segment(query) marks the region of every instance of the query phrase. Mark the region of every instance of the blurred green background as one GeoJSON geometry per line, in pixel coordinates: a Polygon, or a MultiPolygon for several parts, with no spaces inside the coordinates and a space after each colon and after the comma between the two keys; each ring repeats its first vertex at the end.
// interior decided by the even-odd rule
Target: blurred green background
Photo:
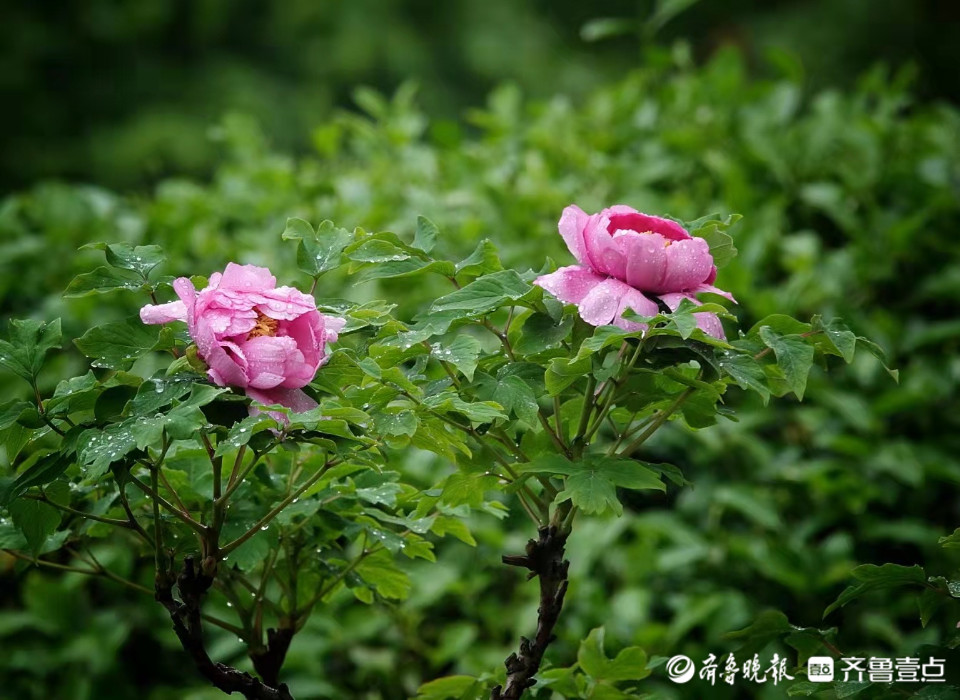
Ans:
{"type": "MultiPolygon", "coordinates": [[[[839,626],[838,647],[856,655],[954,654],[958,609],[948,603],[922,628],[914,590],[883,591],[820,620],[858,563],[922,564],[930,575],[956,576],[960,557],[937,541],[960,524],[959,354],[960,229],[960,42],[955,42],[960,6],[946,1],[840,0],[601,2],[520,2],[508,0],[323,2],[41,0],[6,7],[0,30],[0,188],[0,315],[64,318],[65,337],[77,337],[94,321],[134,311],[136,298],[63,300],[59,294],[73,276],[98,264],[98,254],[76,248],[97,240],[160,243],[171,254],[167,274],[206,274],[232,260],[270,265],[284,282],[297,282],[292,250],[278,239],[288,216],[410,234],[420,213],[439,223],[449,257],[466,256],[482,237],[495,240],[508,264],[539,270],[546,256],[570,262],[555,229],[561,209],[574,201],[590,212],[615,201],[688,220],[715,211],[746,216],[734,232],[740,254],[717,282],[735,293],[742,327],[770,313],[839,315],[887,348],[902,374],[899,386],[870,358],[812,377],[807,399],[763,406],[740,393],[726,397],[741,419],[696,432],[674,425],[651,443],[650,458],[680,465],[696,487],[631,502],[620,520],[583,520],[570,545],[573,581],[551,662],[568,666],[590,628],[606,625],[608,652],[636,643],[653,655],[726,653],[740,645],[725,634],[750,625],[764,609],[781,609],[795,625],[839,626]]],[[[500,553],[522,549],[528,526],[514,514],[507,527],[483,515],[470,520],[479,547],[442,542],[436,564],[413,565],[414,593],[404,604],[366,607],[346,595],[318,613],[291,649],[287,675],[297,698],[406,698],[431,677],[494,670],[535,620],[537,590],[498,565],[500,553]]],[[[6,564],[0,580],[0,698],[216,698],[186,668],[160,607],[109,584],[6,564]]],[[[376,282],[355,287],[340,273],[324,277],[318,296],[392,299],[407,318],[437,289],[376,282]]],[[[400,467],[426,488],[448,466],[412,451],[400,467]]],[[[104,552],[104,563],[149,585],[152,572],[118,548],[104,552]]],[[[710,697],[784,697],[784,689],[767,686],[710,689],[710,697]]],[[[213,635],[212,655],[242,663],[237,640],[213,635]]],[[[681,692],[655,675],[646,690],[667,699],[681,692]]],[[[69,350],[58,361],[64,377],[83,363],[69,350]]],[[[5,374],[0,379],[8,397],[21,389],[5,374]]]]}

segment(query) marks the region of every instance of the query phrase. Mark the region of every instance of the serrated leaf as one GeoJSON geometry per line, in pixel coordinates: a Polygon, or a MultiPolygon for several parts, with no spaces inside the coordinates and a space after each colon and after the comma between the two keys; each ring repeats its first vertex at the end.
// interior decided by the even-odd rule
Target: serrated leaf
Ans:
{"type": "Polygon", "coordinates": [[[369,555],[359,562],[355,570],[362,579],[374,587],[378,595],[391,599],[403,599],[408,596],[411,588],[411,583],[407,574],[398,568],[391,555],[386,550],[381,550],[369,555]]]}
{"type": "Polygon", "coordinates": [[[485,275],[503,270],[503,266],[500,260],[496,246],[488,239],[483,239],[468,257],[456,264],[455,269],[456,275],[475,276],[485,275]]]}
{"type": "Polygon", "coordinates": [[[112,322],[92,328],[73,342],[82,353],[93,360],[93,366],[114,369],[127,369],[139,358],[154,350],[168,349],[173,347],[173,332],[168,327],[150,326],[142,323],[138,317],[132,317],[127,320],[112,322]]]}
{"type": "Polygon", "coordinates": [[[825,617],[838,608],[843,606],[870,591],[909,585],[924,585],[926,581],[926,576],[923,568],[916,565],[909,567],[890,563],[881,566],[866,564],[855,567],[851,574],[859,583],[849,586],[840,595],[825,611],[823,615],[825,617]]]}
{"type": "Polygon", "coordinates": [[[460,675],[441,678],[425,683],[419,687],[415,700],[460,700],[466,694],[474,690],[478,684],[478,680],[471,676],[460,675]]]}
{"type": "Polygon", "coordinates": [[[266,413],[260,413],[248,417],[233,425],[228,432],[227,436],[218,442],[215,452],[215,456],[220,456],[237,449],[249,443],[250,439],[257,433],[278,427],[277,421],[266,413]]]}
{"type": "Polygon", "coordinates": [[[743,389],[753,390],[761,396],[764,406],[769,402],[770,391],[766,384],[766,376],[759,362],[749,355],[731,353],[720,356],[718,360],[719,367],[725,372],[743,389]]]}
{"type": "Polygon", "coordinates": [[[759,334],[764,343],[774,351],[778,365],[782,371],[787,384],[797,397],[802,400],[806,386],[808,375],[813,363],[815,353],[814,348],[799,336],[784,336],[780,335],[769,327],[760,327],[759,334]]]}
{"type": "Polygon", "coordinates": [[[412,437],[416,432],[419,422],[415,412],[408,409],[401,409],[397,410],[390,410],[376,415],[374,419],[376,429],[380,432],[387,435],[396,436],[406,435],[412,437]]]}
{"type": "Polygon", "coordinates": [[[458,290],[436,300],[431,307],[431,311],[460,311],[465,318],[486,314],[511,302],[516,302],[533,290],[533,286],[526,282],[513,270],[503,270],[479,278],[458,290]]]}
{"type": "Polygon", "coordinates": [[[69,298],[74,298],[88,296],[94,294],[103,294],[118,291],[140,291],[150,286],[138,273],[114,267],[101,266],[90,272],[77,275],[69,284],[62,296],[69,298]]]}
{"type": "Polygon", "coordinates": [[[54,452],[41,458],[27,469],[18,475],[9,488],[0,491],[0,506],[8,505],[10,501],[17,498],[31,487],[45,485],[59,478],[72,462],[58,452],[54,452]]]}
{"type": "Polygon", "coordinates": [[[107,262],[113,267],[132,271],[146,279],[154,268],[164,262],[165,258],[162,248],[156,245],[149,245],[132,247],[122,243],[107,244],[102,242],[83,245],[80,249],[95,249],[104,251],[107,262]]]}
{"type": "Polygon", "coordinates": [[[14,523],[23,535],[29,548],[34,555],[38,554],[46,541],[48,536],[54,532],[60,523],[61,517],[58,510],[44,502],[32,499],[20,499],[9,504],[8,508],[14,523]]]}
{"type": "Polygon", "coordinates": [[[595,679],[603,679],[608,661],[604,651],[604,639],[605,631],[603,627],[592,629],[587,637],[580,643],[577,656],[577,662],[583,671],[595,679]]]}
{"type": "Polygon", "coordinates": [[[434,223],[424,216],[417,216],[417,225],[413,245],[414,247],[428,254],[434,247],[439,235],[439,229],[434,223]]]}
{"type": "Polygon", "coordinates": [[[519,339],[514,344],[514,352],[524,355],[535,354],[557,345],[568,335],[573,325],[573,316],[567,316],[557,322],[547,314],[538,312],[533,314],[525,320],[521,330],[519,339]]]}
{"type": "Polygon", "coordinates": [[[567,388],[590,372],[592,365],[591,361],[588,357],[580,360],[569,360],[565,358],[555,358],[550,361],[544,376],[546,389],[551,396],[558,396],[567,388]]]}
{"type": "Polygon", "coordinates": [[[498,383],[496,397],[506,413],[512,412],[521,420],[531,426],[537,425],[539,406],[534,391],[523,379],[515,375],[503,377],[498,383]]]}
{"type": "Polygon", "coordinates": [[[315,232],[309,223],[301,219],[292,218],[287,220],[287,226],[282,236],[285,240],[299,240],[297,251],[297,265],[299,269],[312,277],[316,277],[331,269],[338,267],[341,263],[341,255],[345,247],[353,241],[354,235],[345,229],[337,227],[330,221],[324,220],[315,232]]]}
{"type": "Polygon", "coordinates": [[[438,360],[452,364],[471,382],[479,360],[482,344],[473,336],[462,334],[456,336],[451,343],[435,343],[431,345],[431,356],[438,360]]]}
{"type": "Polygon", "coordinates": [[[32,319],[20,320],[15,319],[10,321],[8,332],[9,340],[0,340],[0,366],[4,366],[30,383],[34,383],[43,365],[46,355],[50,350],[60,348],[62,336],[60,318],[47,323],[32,319]]]}
{"type": "Polygon", "coordinates": [[[585,470],[573,474],[564,481],[564,489],[557,497],[557,502],[563,502],[569,500],[586,514],[600,514],[609,510],[620,516],[623,511],[621,503],[617,497],[615,485],[607,478],[595,471],[585,470]]]}
{"type": "Polygon", "coordinates": [[[496,475],[489,473],[471,473],[455,472],[447,477],[444,483],[441,498],[443,502],[453,506],[462,505],[468,505],[477,509],[482,505],[485,492],[494,488],[499,479],[496,475]]]}

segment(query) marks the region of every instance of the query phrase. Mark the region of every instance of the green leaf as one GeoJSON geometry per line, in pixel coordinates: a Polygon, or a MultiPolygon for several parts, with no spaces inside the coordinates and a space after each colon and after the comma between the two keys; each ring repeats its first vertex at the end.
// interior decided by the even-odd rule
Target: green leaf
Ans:
{"type": "Polygon", "coordinates": [[[531,426],[537,426],[539,406],[534,391],[520,376],[510,375],[499,380],[497,386],[496,397],[506,413],[513,413],[521,420],[531,426]]]}
{"type": "MultiPolygon", "coordinates": [[[[699,0],[657,0],[655,9],[648,21],[648,25],[653,32],[658,31],[675,17],[699,2],[699,0]]],[[[739,218],[739,215],[732,216],[739,218]]]]}
{"type": "Polygon", "coordinates": [[[5,367],[33,385],[43,365],[47,352],[61,347],[61,324],[59,319],[46,323],[32,319],[20,320],[10,320],[8,335],[9,341],[0,339],[0,366],[5,367]]]}
{"type": "Polygon", "coordinates": [[[754,391],[760,395],[765,405],[769,402],[770,391],[766,384],[766,376],[760,363],[750,355],[730,353],[719,357],[718,364],[742,389],[754,391]]]}
{"type": "Polygon", "coordinates": [[[941,547],[949,549],[960,549],[960,528],[958,528],[948,536],[940,537],[938,541],[941,547]]]}
{"type": "Polygon", "coordinates": [[[477,365],[482,346],[479,340],[472,336],[464,334],[458,334],[450,344],[437,343],[431,344],[431,354],[435,359],[452,364],[470,381],[472,381],[477,365]]]}
{"type": "Polygon", "coordinates": [[[587,637],[581,641],[578,652],[577,661],[583,671],[595,679],[603,679],[608,661],[604,651],[604,641],[605,631],[603,627],[592,629],[587,637]]]}
{"type": "Polygon", "coordinates": [[[455,472],[447,477],[444,483],[441,498],[443,502],[453,506],[462,505],[468,505],[474,508],[479,508],[483,502],[484,494],[489,490],[494,489],[499,479],[496,475],[484,472],[472,473],[455,472]]]}
{"type": "Polygon", "coordinates": [[[154,350],[168,349],[173,347],[173,334],[170,328],[144,325],[137,316],[126,320],[107,323],[90,329],[81,337],[74,341],[79,350],[86,356],[93,359],[93,366],[115,369],[124,369],[130,367],[139,358],[154,350]]]}
{"type": "Polygon", "coordinates": [[[413,245],[414,247],[428,254],[434,247],[439,235],[439,228],[431,221],[423,216],[417,216],[417,225],[413,245]]]}
{"type": "Polygon", "coordinates": [[[815,353],[814,348],[799,336],[781,336],[769,327],[760,327],[759,334],[764,343],[774,351],[779,366],[789,387],[796,395],[799,400],[803,398],[809,372],[813,362],[815,353]]]}
{"type": "Polygon", "coordinates": [[[152,270],[166,260],[162,248],[156,245],[137,246],[133,247],[122,243],[108,244],[99,242],[82,246],[81,249],[95,249],[104,251],[107,262],[113,267],[133,271],[144,278],[148,277],[152,270]]]}
{"type": "Polygon", "coordinates": [[[624,35],[636,32],[638,28],[636,22],[632,20],[623,18],[596,18],[590,20],[583,25],[580,30],[581,39],[586,42],[594,42],[611,37],[624,35]]]}
{"type": "Polygon", "coordinates": [[[585,377],[592,367],[591,359],[587,357],[582,359],[569,360],[565,358],[555,358],[550,361],[544,377],[546,388],[550,396],[558,396],[568,387],[578,380],[585,377]]]}
{"type": "Polygon", "coordinates": [[[435,301],[431,307],[431,311],[460,311],[465,318],[482,315],[522,298],[535,288],[526,282],[513,270],[503,270],[479,278],[465,286],[435,301]]]}
{"type": "MultiPolygon", "coordinates": [[[[88,478],[93,479],[98,477],[105,473],[111,464],[122,459],[138,446],[130,422],[125,423],[112,425],[103,430],[95,429],[89,429],[80,434],[77,444],[78,461],[87,467],[85,474],[88,478]]],[[[142,417],[135,420],[143,424],[149,423],[152,427],[153,422],[142,417]]]]}
{"type": "Polygon", "coordinates": [[[767,327],[778,334],[783,335],[796,335],[805,333],[811,331],[811,325],[800,321],[784,314],[770,314],[754,324],[748,332],[747,336],[757,336],[763,328],[767,327]]]}
{"type": "Polygon", "coordinates": [[[410,258],[411,254],[402,248],[389,241],[380,239],[369,239],[350,249],[349,256],[351,260],[359,262],[379,263],[404,261],[410,258]]]}
{"type": "Polygon", "coordinates": [[[441,678],[425,683],[419,687],[415,700],[459,700],[467,694],[476,690],[479,683],[477,679],[471,676],[460,675],[441,678]]]}
{"type": "Polygon", "coordinates": [[[503,266],[498,255],[496,246],[488,239],[484,239],[477,246],[471,255],[455,265],[455,275],[474,276],[485,275],[503,270],[503,266]]]}
{"type": "Polygon", "coordinates": [[[837,355],[843,358],[845,362],[851,363],[854,358],[857,341],[856,335],[846,327],[841,319],[833,319],[828,323],[824,325],[819,318],[815,318],[814,323],[811,324],[813,329],[822,331],[822,335],[816,337],[816,344],[825,352],[837,355]]]}
{"type": "Polygon", "coordinates": [[[327,271],[341,265],[341,255],[345,247],[353,241],[354,234],[345,229],[337,227],[330,221],[324,220],[315,233],[309,223],[301,219],[292,218],[287,220],[287,226],[282,236],[286,240],[299,240],[297,251],[297,265],[300,270],[313,277],[317,277],[327,271]]]}
{"type": "Polygon", "coordinates": [[[747,627],[725,634],[724,639],[741,642],[738,655],[749,656],[760,651],[772,642],[799,629],[791,624],[784,613],[778,610],[767,610],[760,613],[754,621],[747,627]]]}
{"type": "Polygon", "coordinates": [[[405,260],[399,260],[368,265],[354,275],[354,284],[360,284],[374,280],[381,279],[407,278],[432,273],[449,277],[454,274],[454,267],[451,262],[438,260],[426,261],[415,258],[410,258],[405,260]]]}
{"type": "Polygon", "coordinates": [[[619,487],[635,490],[656,490],[665,491],[666,487],[660,478],[659,473],[638,460],[626,459],[594,455],[586,455],[583,460],[583,467],[600,474],[619,487]]]}
{"type": "Polygon", "coordinates": [[[415,412],[408,409],[391,409],[375,415],[375,428],[380,432],[387,435],[396,436],[406,435],[412,437],[416,432],[419,422],[415,412]]]}
{"type": "Polygon", "coordinates": [[[866,338],[857,336],[857,347],[862,347],[878,359],[889,375],[897,382],[899,382],[899,370],[890,368],[886,363],[886,353],[878,344],[866,338]]]}
{"type": "Polygon", "coordinates": [[[30,499],[22,499],[10,503],[8,507],[14,523],[21,532],[26,540],[28,546],[34,555],[38,554],[43,546],[48,536],[54,532],[62,520],[59,511],[53,507],[41,501],[30,499]]]}
{"type": "Polygon", "coordinates": [[[67,298],[74,298],[120,291],[140,291],[150,286],[139,274],[130,271],[113,267],[101,266],[90,272],[77,275],[70,283],[62,295],[67,298]]]}
{"type": "Polygon", "coordinates": [[[470,402],[462,400],[457,394],[450,392],[445,392],[427,397],[423,401],[423,405],[439,413],[452,412],[458,412],[466,416],[472,421],[482,423],[488,423],[498,419],[503,419],[507,418],[500,404],[490,401],[476,401],[470,402]]]}
{"type": "Polygon", "coordinates": [[[824,612],[824,617],[839,608],[870,591],[909,585],[924,585],[926,581],[926,576],[923,568],[916,565],[909,567],[890,563],[881,566],[866,564],[856,567],[852,572],[852,577],[859,582],[850,586],[844,590],[836,600],[824,612]]]}
{"type": "Polygon", "coordinates": [[[647,667],[648,660],[646,652],[642,648],[634,646],[625,648],[611,661],[607,664],[603,679],[612,681],[642,680],[651,674],[652,670],[647,667]]]}
{"type": "Polygon", "coordinates": [[[314,238],[316,233],[312,225],[304,219],[298,218],[287,218],[285,229],[281,236],[282,240],[301,240],[305,238],[314,238]]]}
{"type": "Polygon", "coordinates": [[[89,410],[94,407],[98,394],[96,375],[91,370],[84,375],[61,381],[57,386],[52,397],[44,402],[45,411],[48,416],[64,415],[79,411],[89,410]]]}
{"type": "Polygon", "coordinates": [[[557,502],[563,502],[569,500],[587,514],[600,514],[609,510],[620,516],[623,512],[621,504],[617,497],[615,484],[594,470],[582,470],[571,475],[564,481],[564,490],[557,496],[557,502]]]}
{"type": "Polygon", "coordinates": [[[568,335],[573,325],[573,316],[565,316],[560,322],[556,322],[547,314],[536,312],[531,315],[524,321],[519,338],[514,344],[514,352],[524,355],[536,354],[557,345],[568,335]]]}
{"type": "Polygon", "coordinates": [[[169,377],[157,376],[143,382],[140,386],[130,405],[130,416],[153,415],[158,410],[189,393],[195,383],[202,382],[204,378],[200,375],[188,374],[180,374],[169,377]]]}
{"type": "Polygon", "coordinates": [[[448,534],[471,546],[477,546],[477,543],[464,522],[456,517],[440,515],[436,517],[430,529],[438,536],[442,537],[448,534]]]}
{"type": "Polygon", "coordinates": [[[262,413],[249,416],[231,427],[226,437],[219,441],[216,447],[215,456],[220,456],[237,449],[249,443],[250,439],[257,433],[278,427],[277,421],[266,413],[262,413]]]}
{"type": "Polygon", "coordinates": [[[386,550],[379,550],[361,560],[355,570],[362,579],[374,587],[377,593],[384,598],[395,599],[404,599],[409,595],[411,584],[409,577],[402,570],[398,568],[391,555],[386,550]]]}
{"type": "Polygon", "coordinates": [[[665,491],[667,486],[660,480],[659,472],[638,461],[598,455],[586,455],[580,462],[572,462],[557,454],[545,454],[518,468],[522,472],[544,473],[566,476],[565,489],[558,495],[558,501],[570,500],[587,513],[601,513],[609,509],[618,515],[622,514],[622,507],[616,496],[616,486],[637,490],[651,489],[665,491]]]}
{"type": "Polygon", "coordinates": [[[0,493],[0,506],[4,506],[33,486],[43,486],[59,478],[72,462],[58,452],[54,452],[41,458],[27,469],[18,475],[11,486],[0,493]]]}
{"type": "Polygon", "coordinates": [[[708,243],[715,267],[721,268],[730,262],[737,254],[732,238],[726,231],[741,219],[740,214],[729,215],[726,220],[715,219],[715,214],[698,220],[687,225],[691,235],[705,239],[708,243]]]}

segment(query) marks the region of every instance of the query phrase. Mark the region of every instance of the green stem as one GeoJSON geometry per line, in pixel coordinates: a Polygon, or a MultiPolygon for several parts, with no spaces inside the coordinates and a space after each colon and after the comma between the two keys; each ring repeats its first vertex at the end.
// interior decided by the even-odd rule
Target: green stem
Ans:
{"type": "Polygon", "coordinates": [[[299,487],[279,503],[248,530],[237,538],[220,549],[220,553],[225,556],[240,546],[268,524],[281,512],[315,483],[332,467],[340,463],[339,458],[327,462],[324,466],[311,476],[299,487]]]}
{"type": "Polygon", "coordinates": [[[130,481],[153,500],[155,513],[158,511],[159,506],[163,507],[200,535],[204,535],[206,531],[205,527],[185,513],[181,511],[165,499],[155,490],[132,475],[129,476],[130,481]]]}
{"type": "Polygon", "coordinates": [[[644,432],[621,452],[619,456],[624,457],[628,457],[646,441],[671,416],[694,391],[694,388],[688,388],[681,393],[670,407],[658,415],[644,432]]]}

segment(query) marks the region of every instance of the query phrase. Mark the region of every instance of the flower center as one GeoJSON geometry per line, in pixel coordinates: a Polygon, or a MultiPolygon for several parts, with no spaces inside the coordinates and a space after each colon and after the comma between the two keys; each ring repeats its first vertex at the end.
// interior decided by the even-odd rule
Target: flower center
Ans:
{"type": "MultiPolygon", "coordinates": [[[[664,237],[664,241],[663,246],[665,248],[670,246],[673,241],[671,239],[664,237]]],[[[648,231],[639,232],[642,234],[640,235],[654,235],[654,231],[648,231]]]]}
{"type": "Polygon", "coordinates": [[[265,315],[260,311],[256,309],[257,317],[254,328],[250,332],[247,337],[248,340],[258,337],[267,336],[275,336],[279,326],[279,321],[265,315]]]}

